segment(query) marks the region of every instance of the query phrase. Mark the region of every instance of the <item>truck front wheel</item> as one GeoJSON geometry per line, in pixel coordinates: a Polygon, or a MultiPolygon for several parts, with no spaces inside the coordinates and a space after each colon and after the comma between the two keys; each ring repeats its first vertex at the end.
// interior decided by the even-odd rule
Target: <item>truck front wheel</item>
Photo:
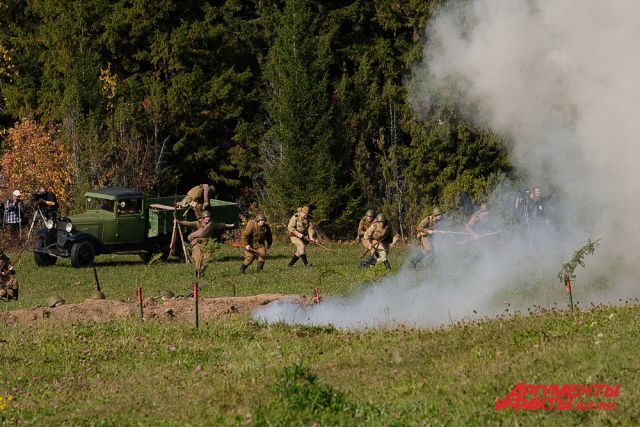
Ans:
{"type": "MultiPolygon", "coordinates": [[[[55,264],[58,258],[54,256],[47,253],[42,252],[34,251],[34,259],[37,266],[50,266],[55,264]]],[[[45,243],[43,237],[38,237],[35,242],[34,249],[39,250],[45,250],[45,243]]]]}
{"type": "Polygon", "coordinates": [[[95,256],[94,248],[90,242],[86,240],[74,243],[71,249],[70,255],[71,263],[74,268],[85,268],[90,266],[93,264],[95,256]]]}

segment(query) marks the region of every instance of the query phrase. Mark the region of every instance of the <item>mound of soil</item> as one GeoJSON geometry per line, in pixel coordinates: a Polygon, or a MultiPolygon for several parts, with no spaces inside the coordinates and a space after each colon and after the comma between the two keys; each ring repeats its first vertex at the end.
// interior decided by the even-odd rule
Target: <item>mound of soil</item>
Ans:
{"type": "MultiPolygon", "coordinates": [[[[133,317],[140,318],[140,305],[110,300],[87,300],[83,303],[75,304],[64,304],[53,308],[41,307],[4,312],[0,312],[0,324],[11,325],[18,324],[27,325],[42,322],[77,323],[103,322],[133,317]]],[[[200,298],[198,306],[200,324],[204,324],[210,321],[226,317],[247,314],[256,308],[274,301],[289,299],[294,299],[303,302],[304,297],[280,294],[264,294],[255,296],[239,297],[200,298]]],[[[187,322],[194,323],[194,298],[176,298],[166,301],[154,298],[149,298],[143,302],[143,312],[145,321],[187,322]]]]}

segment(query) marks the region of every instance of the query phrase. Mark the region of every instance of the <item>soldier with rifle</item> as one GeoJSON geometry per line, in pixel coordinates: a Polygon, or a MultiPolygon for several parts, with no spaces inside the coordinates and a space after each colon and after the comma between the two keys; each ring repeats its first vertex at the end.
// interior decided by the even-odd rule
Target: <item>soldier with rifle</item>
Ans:
{"type": "Polygon", "coordinates": [[[249,220],[241,236],[241,242],[244,247],[244,261],[240,267],[240,272],[244,274],[248,266],[250,266],[257,257],[258,261],[256,272],[262,272],[264,268],[266,257],[266,251],[272,244],[272,235],[270,227],[266,220],[264,214],[260,213],[256,215],[255,219],[249,220]]]}
{"type": "Polygon", "coordinates": [[[437,224],[441,221],[442,213],[439,207],[435,207],[431,215],[426,216],[417,226],[418,237],[421,243],[421,252],[414,257],[411,261],[411,268],[416,268],[418,263],[424,258],[427,257],[427,261],[429,264],[433,263],[435,256],[435,247],[432,241],[432,237],[436,230],[437,224]]]}
{"type": "Polygon", "coordinates": [[[370,208],[361,219],[358,225],[357,235],[356,242],[362,241],[364,247],[367,248],[367,242],[363,238],[365,233],[373,222],[375,215],[374,211],[370,208]]]}
{"type": "Polygon", "coordinates": [[[370,251],[371,255],[362,265],[362,267],[366,268],[377,263],[383,263],[387,270],[392,269],[387,258],[394,233],[391,225],[387,220],[383,213],[378,214],[373,223],[367,230],[364,235],[364,239],[367,244],[367,249],[370,251]]]}
{"type": "Polygon", "coordinates": [[[488,209],[486,203],[481,203],[479,210],[472,214],[465,226],[465,230],[470,234],[473,240],[477,240],[479,236],[485,233],[489,224],[489,214],[488,209]]]}
{"type": "Polygon", "coordinates": [[[306,248],[309,242],[315,243],[316,241],[315,236],[316,232],[314,227],[310,220],[311,218],[309,206],[304,206],[303,208],[298,208],[296,213],[292,216],[288,224],[288,229],[291,242],[296,246],[296,251],[289,262],[288,266],[291,267],[301,258],[305,267],[311,267],[311,265],[308,261],[306,253],[306,248]]]}
{"type": "Polygon", "coordinates": [[[209,255],[203,248],[208,242],[210,238],[226,230],[235,228],[235,224],[216,223],[212,221],[210,210],[203,210],[201,218],[196,221],[178,221],[180,225],[196,229],[187,236],[192,249],[192,255],[195,265],[197,275],[201,275],[205,269],[208,261],[209,255]]]}

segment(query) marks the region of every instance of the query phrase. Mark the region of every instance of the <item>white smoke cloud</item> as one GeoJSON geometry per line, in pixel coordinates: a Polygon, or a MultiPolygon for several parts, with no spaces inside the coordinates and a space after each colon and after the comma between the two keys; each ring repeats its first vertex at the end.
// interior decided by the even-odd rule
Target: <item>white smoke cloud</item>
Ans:
{"type": "Polygon", "coordinates": [[[403,271],[349,299],[334,299],[307,308],[288,303],[277,303],[253,314],[260,320],[359,328],[403,324],[430,326],[476,316],[476,312],[487,315],[504,311],[503,299],[520,307],[564,301],[555,275],[566,260],[589,239],[603,239],[594,256],[585,260],[589,268],[578,270],[583,303],[638,297],[640,291],[634,279],[639,274],[640,222],[636,217],[640,209],[640,121],[635,117],[640,103],[640,2],[629,0],[606,2],[599,0],[472,0],[451,3],[444,7],[425,32],[424,62],[415,67],[412,95],[418,114],[429,114],[429,104],[441,88],[455,86],[464,104],[480,107],[475,119],[511,140],[512,161],[544,187],[556,188],[554,225],[535,231],[536,246],[545,240],[544,250],[530,251],[525,240],[497,245],[479,255],[452,251],[451,260],[442,255],[436,271],[403,271]],[[537,284],[546,281],[550,288],[541,290],[537,284]]]}

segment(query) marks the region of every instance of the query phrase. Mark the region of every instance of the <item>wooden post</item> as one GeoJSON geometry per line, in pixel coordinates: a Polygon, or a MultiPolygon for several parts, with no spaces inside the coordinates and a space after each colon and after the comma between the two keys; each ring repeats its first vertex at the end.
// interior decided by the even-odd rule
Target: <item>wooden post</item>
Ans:
{"type": "Polygon", "coordinates": [[[137,290],[137,296],[140,312],[140,316],[141,322],[144,322],[143,305],[142,287],[138,287],[137,290]]]}

